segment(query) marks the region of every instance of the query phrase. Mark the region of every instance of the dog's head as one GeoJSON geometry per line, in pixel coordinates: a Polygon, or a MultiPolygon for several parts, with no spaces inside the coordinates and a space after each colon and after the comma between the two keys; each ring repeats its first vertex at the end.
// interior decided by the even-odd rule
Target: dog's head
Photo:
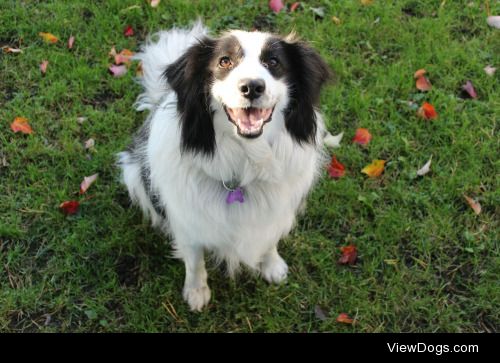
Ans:
{"type": "Polygon", "coordinates": [[[249,139],[256,138],[265,133],[265,124],[277,119],[284,123],[285,128],[297,142],[314,142],[316,123],[314,108],[318,101],[321,87],[329,77],[330,73],[328,66],[312,48],[291,36],[284,38],[265,33],[255,32],[231,31],[218,39],[204,38],[190,48],[174,63],[169,66],[165,73],[169,83],[178,96],[178,109],[181,117],[182,139],[183,150],[212,154],[215,149],[214,117],[223,115],[237,137],[249,139]]]}

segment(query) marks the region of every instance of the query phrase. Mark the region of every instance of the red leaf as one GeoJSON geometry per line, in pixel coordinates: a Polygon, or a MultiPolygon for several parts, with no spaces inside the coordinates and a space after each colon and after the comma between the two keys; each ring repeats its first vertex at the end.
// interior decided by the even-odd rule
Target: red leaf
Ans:
{"type": "Polygon", "coordinates": [[[369,143],[372,138],[372,136],[368,130],[369,129],[363,128],[358,128],[353,139],[353,142],[361,145],[365,145],[369,143]]]}
{"type": "Polygon", "coordinates": [[[49,62],[46,60],[44,60],[39,66],[40,70],[42,74],[43,75],[47,74],[46,73],[49,62]]]}
{"type": "Polygon", "coordinates": [[[339,264],[344,265],[348,264],[351,265],[355,264],[355,263],[357,259],[357,249],[355,245],[351,245],[347,246],[344,246],[340,248],[342,255],[338,261],[339,264]]]}
{"type": "Polygon", "coordinates": [[[416,88],[421,91],[427,91],[431,90],[432,86],[430,82],[427,77],[423,76],[421,76],[417,78],[416,83],[416,88]]]}
{"type": "Polygon", "coordinates": [[[476,215],[479,215],[481,212],[481,207],[480,203],[475,200],[471,198],[466,195],[464,195],[464,197],[471,208],[472,208],[476,215]]]}
{"type": "Polygon", "coordinates": [[[331,163],[328,168],[328,172],[331,177],[337,179],[342,177],[345,173],[345,166],[337,160],[335,154],[332,159],[331,163]]]}
{"type": "Polygon", "coordinates": [[[477,94],[471,81],[469,79],[462,87],[463,91],[465,91],[469,97],[475,99],[477,98],[477,94]]]}
{"type": "Polygon", "coordinates": [[[59,209],[60,207],[61,212],[62,212],[66,215],[72,215],[77,213],[79,209],[80,203],[77,201],[73,201],[66,201],[60,204],[59,209]]]}
{"type": "Polygon", "coordinates": [[[67,45],[68,49],[72,49],[75,41],[75,37],[74,36],[70,36],[68,40],[68,44],[67,45]]]}
{"type": "Polygon", "coordinates": [[[129,25],[127,25],[124,30],[124,36],[129,37],[134,35],[134,31],[132,27],[129,25]]]}
{"type": "Polygon", "coordinates": [[[344,313],[340,313],[336,320],[337,322],[347,324],[352,324],[354,323],[354,319],[350,318],[348,314],[344,313]]]}
{"type": "Polygon", "coordinates": [[[270,0],[269,2],[269,6],[272,11],[276,13],[278,13],[283,9],[284,5],[282,1],[283,0],[270,0]]]}
{"type": "Polygon", "coordinates": [[[436,119],[438,116],[437,112],[435,110],[434,106],[429,103],[425,102],[424,103],[419,109],[417,113],[417,115],[423,118],[428,120],[432,119],[436,119]]]}
{"type": "Polygon", "coordinates": [[[290,12],[294,12],[300,5],[300,2],[294,2],[290,7],[290,12]]]}
{"type": "Polygon", "coordinates": [[[34,133],[26,118],[22,117],[16,117],[10,126],[11,130],[15,133],[20,132],[24,134],[30,134],[34,133]]]}

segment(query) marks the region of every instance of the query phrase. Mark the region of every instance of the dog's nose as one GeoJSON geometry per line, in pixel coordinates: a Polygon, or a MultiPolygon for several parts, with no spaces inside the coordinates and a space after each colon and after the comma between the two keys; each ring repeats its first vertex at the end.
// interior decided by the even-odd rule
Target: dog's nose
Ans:
{"type": "Polygon", "coordinates": [[[242,79],[238,84],[239,89],[242,95],[246,98],[252,100],[260,97],[264,93],[265,89],[265,81],[262,79],[242,79]]]}

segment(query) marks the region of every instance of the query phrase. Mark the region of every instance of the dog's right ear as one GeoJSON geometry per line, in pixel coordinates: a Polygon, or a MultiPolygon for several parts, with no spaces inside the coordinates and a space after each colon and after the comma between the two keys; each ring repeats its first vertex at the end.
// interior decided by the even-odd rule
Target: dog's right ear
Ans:
{"type": "Polygon", "coordinates": [[[176,93],[178,100],[178,111],[180,116],[181,138],[181,150],[212,156],[215,150],[215,134],[212,117],[212,112],[210,109],[209,86],[211,80],[212,74],[209,68],[209,64],[212,58],[216,40],[205,37],[192,46],[178,59],[167,68],[164,74],[167,79],[169,84],[176,93]]]}

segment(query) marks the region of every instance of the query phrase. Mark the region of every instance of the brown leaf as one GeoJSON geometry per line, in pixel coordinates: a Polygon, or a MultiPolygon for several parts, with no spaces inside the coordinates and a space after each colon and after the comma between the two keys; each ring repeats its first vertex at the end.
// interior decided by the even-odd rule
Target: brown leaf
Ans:
{"type": "Polygon", "coordinates": [[[476,215],[478,215],[480,214],[482,209],[480,203],[475,200],[471,198],[466,195],[464,195],[464,197],[471,208],[472,208],[476,215]]]}
{"type": "Polygon", "coordinates": [[[348,314],[346,313],[340,313],[337,318],[336,321],[340,323],[348,324],[352,324],[354,323],[354,319],[350,318],[348,314]]]}

